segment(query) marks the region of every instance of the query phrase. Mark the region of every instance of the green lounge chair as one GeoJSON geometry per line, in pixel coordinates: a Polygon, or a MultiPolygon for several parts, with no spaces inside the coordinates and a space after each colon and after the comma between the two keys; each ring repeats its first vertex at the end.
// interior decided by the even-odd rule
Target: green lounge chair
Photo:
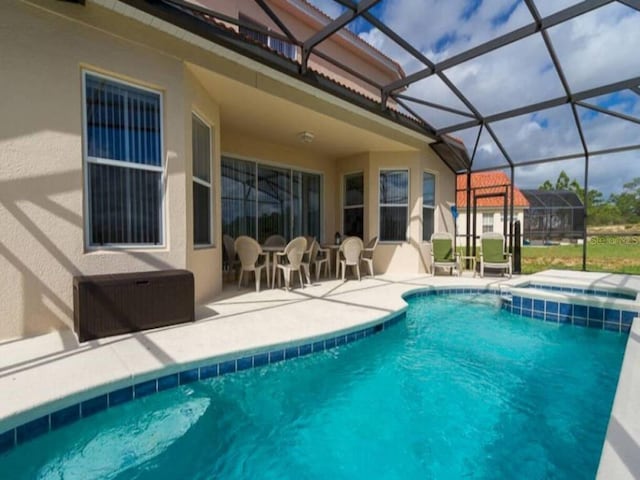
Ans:
{"type": "Polygon", "coordinates": [[[489,268],[507,270],[510,279],[512,275],[512,254],[505,251],[505,240],[503,234],[492,232],[482,234],[481,241],[480,268],[480,276],[483,277],[485,268],[489,268]]]}
{"type": "Polygon", "coordinates": [[[432,233],[431,240],[431,272],[434,277],[435,275],[436,267],[440,267],[449,268],[450,274],[451,276],[453,272],[454,267],[459,275],[461,274],[459,254],[454,251],[454,242],[453,235],[447,232],[432,233]]]}

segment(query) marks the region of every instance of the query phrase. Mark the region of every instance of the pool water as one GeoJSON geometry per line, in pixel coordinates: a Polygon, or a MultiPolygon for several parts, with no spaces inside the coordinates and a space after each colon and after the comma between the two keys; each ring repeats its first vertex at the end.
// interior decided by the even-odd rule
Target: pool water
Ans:
{"type": "Polygon", "coordinates": [[[587,479],[595,476],[627,337],[608,331],[545,323],[501,311],[494,295],[454,295],[411,298],[406,321],[364,340],[296,359],[183,386],[115,407],[38,438],[0,456],[2,478],[117,479],[361,479],[546,478],[587,479]]]}

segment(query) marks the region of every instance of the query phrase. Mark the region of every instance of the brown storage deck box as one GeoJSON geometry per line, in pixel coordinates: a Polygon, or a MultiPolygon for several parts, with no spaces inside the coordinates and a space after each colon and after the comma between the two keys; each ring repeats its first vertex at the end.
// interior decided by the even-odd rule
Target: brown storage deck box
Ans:
{"type": "Polygon", "coordinates": [[[186,270],[169,270],[148,272],[74,277],[73,284],[74,308],[74,328],[81,342],[108,336],[194,321],[194,281],[193,274],[186,270]]]}

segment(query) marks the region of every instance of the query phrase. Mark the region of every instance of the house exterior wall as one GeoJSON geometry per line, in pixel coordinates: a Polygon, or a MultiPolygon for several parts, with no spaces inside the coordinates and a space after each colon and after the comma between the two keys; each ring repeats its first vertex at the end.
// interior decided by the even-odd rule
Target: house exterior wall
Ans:
{"type": "Polygon", "coordinates": [[[226,93],[204,85],[187,64],[187,60],[225,75],[231,71],[242,82],[264,90],[264,95],[293,97],[297,103],[311,102],[327,112],[362,122],[362,126],[395,139],[407,138],[395,126],[391,128],[336,105],[265,78],[193,46],[88,1],[85,5],[37,0],[0,2],[0,16],[5,24],[19,27],[0,29],[2,56],[0,67],[1,108],[7,114],[0,116],[0,294],[0,339],[32,336],[73,326],[72,276],[184,268],[194,272],[197,304],[217,296],[222,290],[222,266],[220,160],[224,154],[323,174],[323,241],[332,241],[334,232],[341,229],[342,174],[360,169],[365,173],[365,237],[378,235],[378,171],[386,166],[411,169],[410,202],[411,211],[408,242],[380,246],[375,267],[377,272],[424,271],[429,247],[421,239],[421,181],[423,169],[436,173],[436,229],[452,230],[445,201],[454,199],[454,176],[425,144],[422,150],[403,152],[367,152],[347,158],[335,158],[315,151],[312,146],[279,145],[261,137],[261,133],[224,125],[219,103],[226,93]],[[161,92],[163,112],[163,157],[166,172],[164,228],[166,242],[159,248],[92,249],[85,244],[86,227],[84,178],[82,81],[84,69],[161,92]],[[191,141],[191,112],[197,113],[212,128],[213,180],[213,246],[201,248],[193,246],[193,191],[191,141]]]}
{"type": "MultiPolygon", "coordinates": [[[[202,103],[196,87],[185,76],[182,62],[160,52],[99,31],[21,2],[1,2],[0,16],[7,25],[21,25],[14,29],[0,29],[3,59],[0,63],[0,87],[4,93],[2,111],[13,114],[0,116],[0,156],[2,163],[0,182],[0,303],[1,307],[0,338],[33,335],[72,326],[72,276],[193,267],[198,256],[207,255],[213,271],[219,271],[219,248],[203,253],[187,252],[190,211],[187,173],[190,139],[185,125],[193,103],[216,120],[215,105],[209,102],[202,103]],[[115,250],[87,249],[84,239],[82,76],[83,68],[161,91],[163,95],[163,136],[167,178],[165,198],[165,243],[164,247],[115,250]]],[[[196,270],[198,297],[219,284],[219,280],[196,270]]],[[[89,11],[97,15],[114,16],[104,11],[89,11]]]]}
{"type": "MultiPolygon", "coordinates": [[[[317,46],[318,51],[349,67],[375,82],[383,85],[400,78],[397,65],[355,36],[340,32],[331,36],[317,46]]],[[[269,4],[273,11],[291,31],[296,38],[303,41],[311,37],[325,23],[330,21],[312,7],[301,3],[297,8],[295,1],[275,0],[269,4]]],[[[194,0],[193,3],[237,19],[241,14],[279,33],[280,29],[254,0],[194,0]]],[[[380,93],[369,84],[341,70],[337,70],[333,65],[319,57],[312,54],[309,60],[309,66],[335,80],[359,91],[365,90],[378,97],[380,93]]]]}
{"type": "Polygon", "coordinates": [[[220,164],[221,140],[219,110],[217,105],[204,88],[188,69],[184,69],[185,98],[184,121],[185,140],[187,147],[185,151],[186,194],[186,268],[193,272],[195,283],[195,302],[200,303],[212,298],[222,290],[222,237],[220,225],[221,212],[220,207],[220,164]],[[192,150],[188,148],[190,144],[192,124],[192,111],[205,121],[211,129],[212,137],[212,149],[213,165],[212,169],[213,205],[213,245],[205,247],[195,247],[193,237],[193,203],[193,184],[192,177],[193,173],[192,150]]]}
{"type": "MultiPolygon", "coordinates": [[[[483,231],[483,214],[489,214],[493,216],[493,232],[503,233],[504,224],[502,219],[503,215],[503,209],[484,209],[478,208],[475,220],[477,237],[479,238],[483,231]]],[[[466,235],[467,216],[465,210],[459,207],[459,215],[456,223],[459,242],[463,242],[466,235]]],[[[514,215],[516,220],[520,222],[521,226],[523,225],[524,215],[524,209],[514,208],[514,215]]],[[[471,225],[471,232],[473,232],[473,222],[471,225]]]]}
{"type": "Polygon", "coordinates": [[[344,188],[344,175],[360,171],[364,173],[365,196],[364,215],[364,241],[379,235],[379,174],[381,169],[409,170],[409,209],[406,241],[379,243],[374,256],[374,268],[377,273],[397,273],[401,272],[424,273],[429,271],[430,259],[430,243],[422,239],[422,173],[426,171],[436,175],[436,196],[435,231],[453,231],[453,219],[449,211],[448,202],[455,197],[454,175],[430,149],[416,152],[371,152],[339,160],[338,165],[340,188],[340,198],[336,215],[338,228],[341,229],[344,188]]]}

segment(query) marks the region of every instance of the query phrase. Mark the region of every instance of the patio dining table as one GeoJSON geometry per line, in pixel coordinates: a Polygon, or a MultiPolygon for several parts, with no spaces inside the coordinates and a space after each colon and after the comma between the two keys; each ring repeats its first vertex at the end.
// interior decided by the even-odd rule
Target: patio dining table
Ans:
{"type": "MultiPolygon", "coordinates": [[[[337,279],[339,275],[340,258],[339,251],[340,253],[341,244],[328,243],[326,244],[322,244],[321,247],[323,248],[330,249],[331,251],[335,256],[335,278],[337,279]]],[[[331,265],[331,262],[329,262],[329,265],[331,265]]]]}
{"type": "Polygon", "coordinates": [[[267,265],[266,264],[267,272],[267,285],[275,289],[276,261],[276,254],[284,251],[286,245],[261,245],[262,250],[266,253],[267,265]],[[271,264],[271,284],[269,281],[269,268],[271,264]]]}

